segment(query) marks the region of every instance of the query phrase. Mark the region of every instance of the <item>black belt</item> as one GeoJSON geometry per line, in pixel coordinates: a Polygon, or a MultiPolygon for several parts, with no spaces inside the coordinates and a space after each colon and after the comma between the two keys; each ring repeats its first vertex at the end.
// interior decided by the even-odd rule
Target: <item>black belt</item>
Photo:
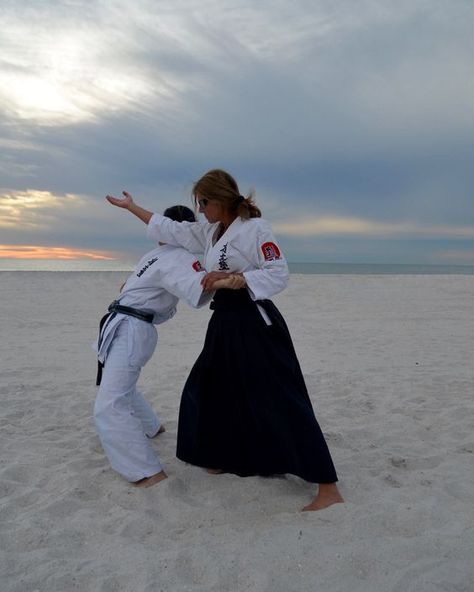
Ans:
{"type": "MultiPolygon", "coordinates": [[[[99,335],[98,346],[99,350],[102,341],[103,333],[106,323],[111,321],[116,315],[118,313],[134,317],[149,323],[152,323],[154,318],[154,314],[141,310],[119,304],[118,301],[113,301],[108,308],[108,313],[102,317],[99,327],[99,335]]],[[[96,381],[96,386],[100,385],[102,376],[102,371],[104,367],[104,364],[98,360],[98,365],[96,381]]]]}
{"type": "MultiPolygon", "coordinates": [[[[101,319],[99,325],[98,351],[100,349],[103,337],[103,332],[105,328],[106,323],[111,321],[116,315],[115,313],[106,313],[101,319]]],[[[104,367],[104,363],[99,360],[97,362],[97,371],[96,384],[98,387],[101,383],[102,376],[102,372],[104,367]]]]}
{"type": "Polygon", "coordinates": [[[108,311],[122,314],[134,317],[149,323],[152,323],[154,318],[154,314],[146,311],[122,305],[118,301],[114,301],[108,306],[108,311]]]}

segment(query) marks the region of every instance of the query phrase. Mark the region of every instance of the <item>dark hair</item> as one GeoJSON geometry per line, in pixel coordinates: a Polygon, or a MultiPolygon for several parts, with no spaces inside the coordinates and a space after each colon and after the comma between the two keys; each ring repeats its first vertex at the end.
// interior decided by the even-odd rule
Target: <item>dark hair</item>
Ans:
{"type": "Polygon", "coordinates": [[[261,212],[258,207],[254,204],[254,192],[252,191],[245,197],[241,195],[237,184],[235,180],[230,174],[223,170],[219,169],[215,169],[208,172],[204,175],[194,184],[192,194],[196,206],[199,198],[205,198],[219,202],[229,211],[233,212],[244,219],[261,217],[261,212]]]}
{"type": "Polygon", "coordinates": [[[185,221],[190,222],[195,222],[196,220],[195,215],[191,209],[185,206],[181,205],[176,205],[166,209],[163,214],[164,216],[169,218],[175,221],[181,222],[185,221]]]}

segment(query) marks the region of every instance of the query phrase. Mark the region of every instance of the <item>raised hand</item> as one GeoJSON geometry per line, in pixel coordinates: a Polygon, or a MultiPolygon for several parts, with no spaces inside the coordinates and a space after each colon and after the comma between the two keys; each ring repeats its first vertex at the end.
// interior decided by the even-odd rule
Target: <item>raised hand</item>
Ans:
{"type": "Polygon", "coordinates": [[[127,192],[123,191],[124,198],[119,198],[109,195],[106,196],[106,198],[112,205],[123,208],[128,209],[134,204],[133,199],[131,195],[127,192]]]}
{"type": "Polygon", "coordinates": [[[136,204],[131,195],[128,192],[124,191],[122,193],[124,197],[123,198],[119,198],[109,195],[106,196],[107,201],[113,205],[127,210],[133,214],[146,224],[148,224],[153,216],[153,212],[146,210],[137,204],[136,204]]]}

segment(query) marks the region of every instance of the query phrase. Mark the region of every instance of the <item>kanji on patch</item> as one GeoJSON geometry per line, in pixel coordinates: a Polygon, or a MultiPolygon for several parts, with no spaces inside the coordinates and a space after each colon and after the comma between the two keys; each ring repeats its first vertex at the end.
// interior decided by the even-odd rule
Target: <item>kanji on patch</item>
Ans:
{"type": "Polygon", "coordinates": [[[276,244],[272,242],[265,242],[261,247],[265,260],[268,261],[276,260],[281,258],[280,250],[276,244]]]}

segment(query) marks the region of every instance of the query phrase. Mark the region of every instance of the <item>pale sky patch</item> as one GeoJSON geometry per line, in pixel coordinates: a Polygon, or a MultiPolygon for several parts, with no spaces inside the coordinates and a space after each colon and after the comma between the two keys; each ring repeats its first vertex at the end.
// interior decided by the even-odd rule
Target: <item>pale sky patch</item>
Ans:
{"type": "Polygon", "coordinates": [[[453,250],[439,251],[434,253],[434,257],[439,260],[448,263],[459,263],[469,265],[474,265],[474,250],[453,250]]]}
{"type": "Polygon", "coordinates": [[[474,238],[474,226],[423,225],[411,222],[385,222],[356,218],[332,217],[328,216],[309,219],[307,218],[293,221],[273,223],[273,228],[277,233],[294,237],[321,236],[339,236],[346,235],[366,237],[415,237],[466,238],[474,238]]]}

